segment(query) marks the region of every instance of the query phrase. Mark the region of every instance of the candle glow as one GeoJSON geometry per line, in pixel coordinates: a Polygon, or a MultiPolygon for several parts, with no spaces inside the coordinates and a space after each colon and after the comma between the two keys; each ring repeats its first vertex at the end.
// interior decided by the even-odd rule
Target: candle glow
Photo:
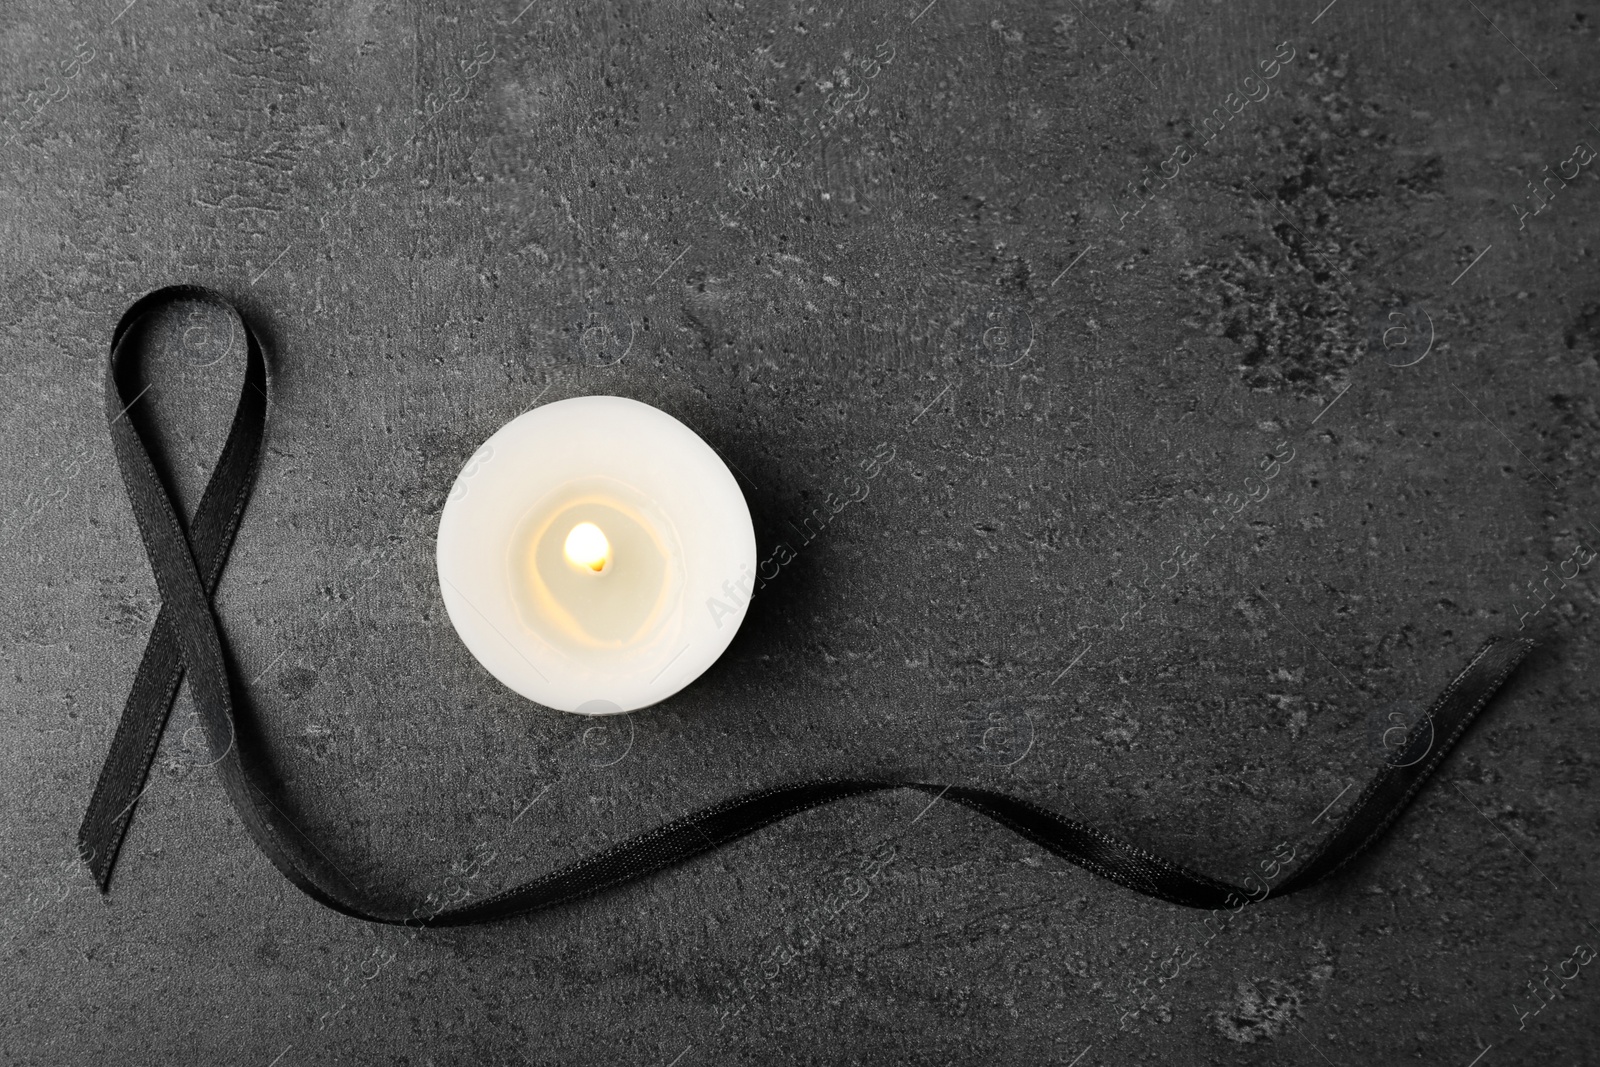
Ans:
{"type": "Polygon", "coordinates": [[[601,529],[591,522],[583,522],[574,526],[567,536],[564,546],[564,552],[568,561],[574,566],[597,574],[603,572],[609,562],[611,553],[610,543],[601,529]]]}

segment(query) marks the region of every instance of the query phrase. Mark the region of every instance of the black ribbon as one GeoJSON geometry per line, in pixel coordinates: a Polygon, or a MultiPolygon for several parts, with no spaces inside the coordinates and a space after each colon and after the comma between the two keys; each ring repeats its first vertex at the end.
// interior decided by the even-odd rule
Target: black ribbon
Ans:
{"type": "Polygon", "coordinates": [[[1397,818],[1533,644],[1520,638],[1489,638],[1408,733],[1405,745],[1387,761],[1308,859],[1276,886],[1236,887],[1027,801],[988,789],[914,781],[823,779],[756,791],[694,812],[517,887],[447,909],[401,911],[373,900],[336,870],[271,800],[265,770],[242,749],[235,712],[234,679],[211,601],[256,476],[268,406],[266,368],[258,338],[233,303],[206,288],[176,285],[144,296],[125,313],[113,332],[105,385],[106,415],[118,464],[163,602],[79,834],[80,851],[104,893],[180,681],[187,674],[214,767],[248,835],[281,873],[312,898],[339,912],[372,922],[433,927],[479,923],[548,908],[643,878],[707,852],[790,816],[846,798],[896,788],[917,790],[979,812],[1074,864],[1135,891],[1182,906],[1220,908],[1292,893],[1324,881],[1369,848],[1397,818]],[[190,523],[183,524],[127,409],[138,399],[134,379],[150,315],[165,306],[190,300],[212,305],[233,316],[246,341],[246,375],[227,442],[190,523]]]}

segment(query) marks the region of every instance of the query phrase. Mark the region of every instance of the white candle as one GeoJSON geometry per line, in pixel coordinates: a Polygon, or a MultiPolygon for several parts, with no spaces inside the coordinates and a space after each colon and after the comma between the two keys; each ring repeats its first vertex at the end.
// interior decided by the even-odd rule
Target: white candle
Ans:
{"type": "Polygon", "coordinates": [[[466,464],[452,488],[440,519],[436,559],[443,601],[452,624],[471,654],[499,681],[530,700],[558,710],[591,714],[624,713],[662,701],[698,677],[729,645],[747,609],[755,575],[756,547],[749,511],[736,481],[716,453],[690,429],[657,408],[621,397],[591,396],[556,402],[525,413],[499,428],[466,464]]]}

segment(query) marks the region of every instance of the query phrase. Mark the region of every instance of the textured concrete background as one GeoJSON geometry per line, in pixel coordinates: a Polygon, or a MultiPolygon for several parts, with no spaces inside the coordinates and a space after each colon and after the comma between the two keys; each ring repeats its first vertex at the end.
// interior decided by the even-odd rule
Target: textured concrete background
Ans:
{"type": "MultiPolygon", "coordinates": [[[[1596,172],[1574,145],[1599,147],[1595,2],[1067,0],[1045,4],[615,4],[12,0],[0,12],[1,514],[1,1059],[11,1064],[1170,1063],[1593,1064],[1600,972],[1577,963],[1596,931],[1595,567],[1562,584],[1600,535],[1596,172]],[[896,772],[1007,787],[1232,879],[1283,849],[1306,850],[1383,757],[1382,733],[1436,693],[1484,636],[1528,624],[1543,646],[1382,847],[1333,884],[1246,912],[1225,929],[1101,881],[952,806],[897,793],[802,816],[681,870],[535,920],[431,934],[372,928],[323,910],[286,884],[245,838],[210,771],[187,694],[180,696],[107,902],[73,861],[73,836],[159,603],[109,451],[99,400],[104,344],[120,310],[143,291],[182,279],[218,286],[247,306],[270,335],[275,407],[265,463],[217,602],[298,824],[351,876],[413,901],[452,884],[485,893],[743,788],[815,774],[896,772]],[[433,531],[449,483],[482,438],[537,402],[611,392],[659,405],[700,431],[741,473],[765,556],[784,542],[795,552],[716,667],[668,704],[600,727],[520,702],[477,667],[448,628],[433,573],[433,531]],[[892,448],[870,489],[806,544],[795,527],[892,448]]],[[[220,318],[178,316],[136,408],[191,506],[216,454],[243,361],[220,318]]]]}

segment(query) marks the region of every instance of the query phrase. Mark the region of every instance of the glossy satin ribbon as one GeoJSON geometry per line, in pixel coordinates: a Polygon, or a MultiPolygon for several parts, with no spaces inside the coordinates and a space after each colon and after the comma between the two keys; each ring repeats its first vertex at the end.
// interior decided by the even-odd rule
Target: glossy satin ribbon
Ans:
{"type": "Polygon", "coordinates": [[[127,310],[113,333],[105,383],[106,415],[119,468],[163,602],[79,834],[80,851],[104,892],[181,679],[187,675],[214,767],[248,835],[280,872],[313,899],[344,914],[378,923],[443,926],[484,922],[547,908],[651,875],[798,813],[853,796],[901,787],[944,798],[990,818],[1068,861],[1137,892],[1191,908],[1221,908],[1296,892],[1328,878],[1372,845],[1397,818],[1530,648],[1531,641],[1490,637],[1411,729],[1402,748],[1383,765],[1309,858],[1274,886],[1245,887],[1223,882],[1030,802],[989,789],[915,781],[828,779],[787,784],[727,799],[496,895],[442,909],[396,908],[380,903],[349,882],[290,821],[271,798],[270,772],[242,745],[235,714],[235,682],[211,602],[256,475],[268,407],[266,366],[257,337],[232,303],[204,287],[174,286],[150,293],[127,310]],[[227,442],[192,519],[184,524],[127,410],[140,398],[134,386],[149,317],[163,306],[192,300],[212,305],[234,317],[246,342],[246,374],[227,442]]]}

